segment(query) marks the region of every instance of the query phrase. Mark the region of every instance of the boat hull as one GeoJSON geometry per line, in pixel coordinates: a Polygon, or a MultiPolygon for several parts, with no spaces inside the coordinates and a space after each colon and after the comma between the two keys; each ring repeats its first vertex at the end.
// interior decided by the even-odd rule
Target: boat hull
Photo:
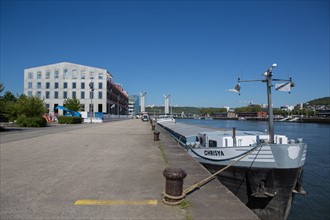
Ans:
{"type": "MultiPolygon", "coordinates": [[[[295,193],[292,191],[297,191],[304,192],[302,188],[302,167],[297,168],[285,169],[261,168],[231,166],[217,176],[219,181],[223,184],[256,214],[262,219],[287,219],[295,193]]],[[[226,166],[221,165],[213,165],[204,163],[204,165],[212,174],[226,166]]]]}
{"type": "Polygon", "coordinates": [[[293,192],[304,193],[302,186],[302,172],[306,157],[307,145],[303,143],[292,143],[288,144],[266,144],[259,146],[249,146],[220,148],[188,148],[188,153],[203,165],[212,173],[214,173],[224,168],[226,168],[217,176],[219,180],[241,200],[248,207],[253,211],[262,219],[286,219],[289,214],[294,196],[293,192]]]}

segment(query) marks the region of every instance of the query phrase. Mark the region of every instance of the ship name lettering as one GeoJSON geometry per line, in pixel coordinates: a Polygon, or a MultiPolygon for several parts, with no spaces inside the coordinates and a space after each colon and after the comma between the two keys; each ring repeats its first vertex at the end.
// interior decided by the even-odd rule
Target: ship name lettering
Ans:
{"type": "Polygon", "coordinates": [[[223,151],[219,150],[204,150],[204,155],[206,156],[210,155],[211,156],[224,156],[224,155],[223,151]]]}

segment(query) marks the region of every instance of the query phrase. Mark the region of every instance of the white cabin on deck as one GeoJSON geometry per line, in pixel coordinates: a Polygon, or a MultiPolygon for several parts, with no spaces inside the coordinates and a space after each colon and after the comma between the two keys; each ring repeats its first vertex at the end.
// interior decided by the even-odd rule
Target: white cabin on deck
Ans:
{"type": "MultiPolygon", "coordinates": [[[[219,147],[223,147],[246,146],[250,146],[259,143],[269,143],[269,135],[261,132],[246,132],[238,131],[236,135],[233,137],[232,133],[227,131],[215,131],[213,132],[202,132],[198,134],[196,141],[196,147],[214,148],[219,147]]],[[[275,135],[275,144],[288,144],[288,138],[283,135],[275,135]]]]}

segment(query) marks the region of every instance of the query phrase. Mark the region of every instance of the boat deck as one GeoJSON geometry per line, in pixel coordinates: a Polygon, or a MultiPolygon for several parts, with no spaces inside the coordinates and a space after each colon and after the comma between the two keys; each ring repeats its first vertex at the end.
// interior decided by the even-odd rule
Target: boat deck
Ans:
{"type": "Polygon", "coordinates": [[[186,144],[186,143],[195,142],[197,133],[200,132],[204,132],[221,131],[221,129],[206,127],[195,125],[181,123],[165,122],[159,122],[158,125],[162,127],[172,135],[178,140],[183,143],[186,144]]]}

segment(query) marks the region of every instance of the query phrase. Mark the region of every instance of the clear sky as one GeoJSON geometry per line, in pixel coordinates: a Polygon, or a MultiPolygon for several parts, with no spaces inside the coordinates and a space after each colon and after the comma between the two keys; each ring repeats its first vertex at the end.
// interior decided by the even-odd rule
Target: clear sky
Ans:
{"type": "Polygon", "coordinates": [[[277,63],[277,67],[273,70],[274,78],[285,78],[292,77],[296,86],[291,93],[273,91],[273,106],[292,105],[329,95],[329,0],[318,0],[226,1],[65,1],[29,1],[1,0],[1,78],[6,90],[19,94],[23,93],[23,69],[61,62],[69,62],[106,69],[113,74],[115,82],[123,84],[126,91],[131,95],[147,92],[146,105],[160,105],[164,103],[163,94],[171,94],[173,105],[188,106],[219,107],[227,106],[234,107],[247,105],[247,102],[266,103],[266,86],[263,82],[242,84],[241,96],[227,91],[235,86],[238,76],[242,79],[263,79],[261,75],[272,63],[277,63]]]}

